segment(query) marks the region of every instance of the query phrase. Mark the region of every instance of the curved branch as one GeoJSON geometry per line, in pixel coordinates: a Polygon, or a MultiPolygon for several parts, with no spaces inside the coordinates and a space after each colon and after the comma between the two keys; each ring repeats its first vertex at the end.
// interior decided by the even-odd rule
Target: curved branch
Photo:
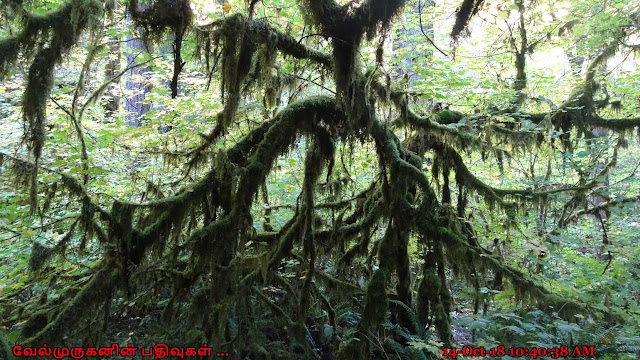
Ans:
{"type": "MultiPolygon", "coordinates": [[[[208,29],[214,29],[214,33],[221,30],[226,22],[240,27],[257,43],[272,46],[284,55],[288,55],[298,59],[307,59],[322,65],[327,68],[332,67],[332,57],[328,54],[308,47],[302,44],[292,36],[281,31],[271,26],[268,22],[257,19],[246,19],[242,14],[238,13],[221,20],[200,28],[201,31],[211,31],[208,29]]],[[[234,31],[241,31],[237,27],[234,31]]]]}
{"type": "Polygon", "coordinates": [[[441,50],[435,43],[428,35],[424,30],[423,26],[422,17],[422,0],[419,0],[418,2],[419,8],[418,6],[419,16],[419,23],[420,29],[423,35],[432,46],[443,55],[448,58],[448,54],[441,50]]]}
{"type": "Polygon", "coordinates": [[[477,191],[502,205],[507,205],[503,202],[503,198],[507,196],[523,199],[541,199],[553,194],[562,192],[573,191],[587,190],[597,185],[596,181],[591,182],[583,186],[574,186],[538,191],[527,189],[499,189],[486,184],[475,176],[466,166],[461,156],[452,148],[432,138],[428,146],[432,149],[440,156],[450,161],[454,167],[458,178],[465,185],[477,191]]]}

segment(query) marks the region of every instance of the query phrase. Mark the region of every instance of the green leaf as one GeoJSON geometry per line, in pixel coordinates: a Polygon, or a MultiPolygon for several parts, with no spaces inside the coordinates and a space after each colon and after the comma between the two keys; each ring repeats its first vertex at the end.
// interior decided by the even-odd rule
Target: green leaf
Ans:
{"type": "Polygon", "coordinates": [[[520,335],[524,335],[526,334],[525,330],[521,328],[514,325],[509,325],[511,326],[506,326],[501,329],[509,329],[515,332],[520,335]]]}
{"type": "Polygon", "coordinates": [[[10,343],[15,343],[18,338],[20,334],[18,331],[13,331],[7,335],[7,341],[10,343]]]}

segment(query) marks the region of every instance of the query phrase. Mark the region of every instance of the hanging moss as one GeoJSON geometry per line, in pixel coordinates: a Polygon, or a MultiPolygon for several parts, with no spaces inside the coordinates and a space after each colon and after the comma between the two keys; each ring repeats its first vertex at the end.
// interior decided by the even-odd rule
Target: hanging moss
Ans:
{"type": "Polygon", "coordinates": [[[173,45],[174,59],[174,64],[173,75],[170,86],[172,98],[177,97],[178,89],[178,77],[184,65],[181,55],[183,38],[191,24],[193,15],[189,0],[151,0],[149,5],[144,6],[144,10],[140,10],[138,0],[131,0],[129,3],[129,12],[136,25],[144,30],[143,37],[145,41],[149,41],[161,42],[166,29],[171,29],[174,37],[173,45]]]}
{"type": "Polygon", "coordinates": [[[110,298],[111,293],[118,280],[118,275],[108,263],[103,263],[98,266],[96,272],[92,278],[72,300],[65,304],[61,311],[57,313],[53,319],[40,331],[22,342],[27,346],[40,346],[44,343],[53,344],[59,344],[66,333],[78,323],[78,309],[84,309],[102,301],[106,298],[110,298]]]}
{"type": "Polygon", "coordinates": [[[448,310],[446,310],[442,303],[437,303],[434,310],[435,318],[434,325],[439,338],[446,346],[450,346],[452,342],[451,327],[448,310]]]}
{"type": "Polygon", "coordinates": [[[437,302],[437,298],[440,291],[441,282],[436,272],[435,268],[424,266],[422,270],[422,278],[419,285],[416,301],[417,314],[419,319],[422,324],[427,324],[434,312],[433,308],[437,302]]]}
{"type": "Polygon", "coordinates": [[[26,125],[25,139],[35,159],[36,169],[31,178],[30,203],[33,212],[37,205],[37,175],[40,159],[45,141],[47,119],[46,114],[46,108],[51,88],[53,84],[53,72],[55,68],[62,60],[63,55],[73,46],[77,43],[79,36],[87,29],[94,31],[99,25],[104,13],[104,4],[96,0],[72,0],[60,6],[58,10],[43,16],[24,15],[24,29],[14,37],[0,41],[0,77],[4,76],[18,58],[18,54],[22,53],[26,60],[32,60],[29,70],[24,94],[22,100],[23,119],[26,125]]]}
{"type": "Polygon", "coordinates": [[[29,260],[29,270],[32,272],[37,274],[43,267],[54,253],[54,249],[44,246],[37,242],[33,245],[31,254],[29,260]]]}
{"type": "Polygon", "coordinates": [[[434,310],[435,314],[435,327],[439,337],[446,346],[451,346],[453,338],[451,333],[450,314],[452,302],[445,271],[445,262],[444,245],[442,241],[435,241],[434,244],[434,253],[433,253],[437,268],[437,274],[440,282],[439,293],[438,291],[439,300],[434,310]]]}
{"type": "Polygon", "coordinates": [[[362,326],[366,329],[373,329],[379,326],[386,318],[389,307],[386,291],[386,286],[389,276],[387,271],[381,268],[375,271],[368,283],[365,293],[364,306],[362,317],[362,326]]]}
{"type": "Polygon", "coordinates": [[[5,76],[18,57],[20,52],[21,42],[18,40],[20,39],[12,38],[0,40],[0,76],[5,76]]]}
{"type": "Polygon", "coordinates": [[[617,131],[623,131],[632,129],[640,127],[640,118],[634,118],[606,119],[599,116],[593,116],[588,119],[587,122],[590,126],[601,127],[617,131]]]}
{"type": "Polygon", "coordinates": [[[144,29],[146,38],[159,41],[166,29],[172,29],[174,32],[184,34],[185,29],[191,24],[191,20],[193,16],[189,0],[148,0],[150,3],[144,6],[144,10],[138,10],[142,7],[137,0],[130,0],[128,10],[136,24],[144,29]]]}
{"type": "MultiPolygon", "coordinates": [[[[331,40],[331,54],[311,48],[309,39],[300,41],[271,27],[268,21],[233,14],[198,30],[198,46],[206,59],[218,58],[222,81],[224,108],[212,121],[212,129],[193,150],[169,158],[178,165],[186,155],[185,177],[196,180],[169,196],[150,185],[144,203],[114,201],[110,211],[92,200],[84,184],[71,176],[61,175],[60,185],[81,202],[81,214],[59,245],[68,248],[73,233],[83,233],[80,248],[94,238],[104,260],[87,274],[88,282],[78,287],[24,332],[28,344],[61,343],[81,316],[97,311],[106,315],[98,322],[85,316],[88,325],[109,324],[111,298],[130,296],[158,313],[169,334],[182,333],[187,342],[212,342],[236,349],[238,355],[268,358],[275,348],[307,346],[306,331],[328,317],[335,332],[333,350],[339,348],[340,359],[370,358],[374,350],[366,339],[388,320],[409,329],[412,322],[403,317],[412,303],[408,240],[416,235],[427,252],[416,299],[419,321],[432,324],[447,347],[452,343],[450,312],[454,302],[448,285],[448,268],[478,291],[487,274],[493,273],[496,286],[512,286],[519,297],[567,316],[579,310],[580,304],[549,297],[549,291],[480,246],[466,213],[468,194],[476,194],[514,218],[519,205],[532,199],[543,201],[553,192],[494,188],[475,177],[463,162],[463,154],[475,151],[502,161],[508,155],[492,145],[501,140],[520,149],[532,145],[536,134],[502,128],[494,123],[497,115],[556,122],[557,126],[572,128],[606,121],[583,111],[555,117],[502,112],[478,118],[479,126],[446,126],[466,118],[463,114],[444,109],[437,117],[419,115],[410,109],[408,95],[391,89],[389,77],[384,85],[378,69],[364,74],[359,53],[365,38],[384,37],[394,16],[406,1],[369,1],[341,6],[334,1],[301,1],[314,28],[331,40]],[[337,95],[312,97],[290,104],[256,126],[229,149],[211,150],[235,123],[243,96],[262,96],[265,107],[276,108],[286,80],[276,65],[281,55],[305,60],[305,64],[333,72],[337,95]],[[282,206],[292,214],[284,226],[259,233],[253,226],[257,205],[280,156],[292,151],[303,137],[307,142],[302,192],[295,203],[282,206]],[[321,176],[331,185],[338,142],[353,146],[357,141],[374,142],[379,168],[369,189],[346,200],[336,188],[320,192],[321,176]],[[362,316],[355,330],[339,334],[339,302],[347,300],[354,308],[363,296],[362,316]],[[390,125],[378,118],[379,104],[394,106],[399,118],[390,125]],[[297,335],[290,343],[277,343],[285,336],[273,327],[274,320],[297,335]],[[424,172],[423,157],[434,155],[431,180],[424,172]],[[404,306],[389,306],[390,284],[394,284],[397,297],[404,306]],[[459,194],[455,209],[449,175],[453,170],[459,194]],[[378,259],[380,265],[366,281],[364,293],[359,282],[378,259]],[[401,142],[393,126],[405,127],[409,135],[401,142]],[[321,268],[319,264],[331,264],[331,269],[321,268]]],[[[45,97],[39,92],[51,88],[53,65],[90,25],[97,12],[88,13],[90,1],[75,0],[46,17],[29,17],[20,36],[0,41],[0,49],[17,49],[33,62],[33,80],[24,97],[25,119],[30,119],[32,153],[42,154],[45,97]]],[[[134,0],[129,3],[134,20],[152,37],[170,29],[177,35],[187,35],[192,21],[187,1],[155,0],[143,11],[134,0]]],[[[54,250],[34,246],[32,269],[41,269],[54,250]]],[[[457,19],[466,24],[481,2],[464,2],[457,19]]],[[[34,169],[43,168],[37,161],[19,170],[23,178],[36,179],[34,169]]],[[[17,59],[0,51],[0,72],[5,72],[17,59]]],[[[609,126],[634,127],[638,120],[613,119],[609,126]]],[[[174,81],[182,65],[178,48],[174,56],[174,81]]],[[[585,183],[579,189],[584,192],[591,184],[585,183]]]]}
{"type": "Polygon", "coordinates": [[[460,6],[456,11],[456,19],[450,36],[455,40],[460,36],[467,27],[469,22],[473,16],[477,14],[484,0],[464,0],[460,6]]]}

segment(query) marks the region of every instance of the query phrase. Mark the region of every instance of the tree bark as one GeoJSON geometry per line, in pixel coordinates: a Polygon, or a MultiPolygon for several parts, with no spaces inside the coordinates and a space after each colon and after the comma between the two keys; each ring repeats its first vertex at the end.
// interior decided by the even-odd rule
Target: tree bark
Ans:
{"type": "MultiPolygon", "coordinates": [[[[153,88],[147,77],[147,73],[152,69],[148,66],[140,66],[134,68],[129,71],[126,83],[127,94],[125,100],[126,122],[132,127],[140,127],[145,114],[151,107],[150,103],[145,103],[146,94],[153,88]]],[[[127,66],[135,65],[135,60],[138,55],[146,51],[145,45],[142,39],[133,35],[127,35],[127,43],[125,55],[127,66]]],[[[139,10],[143,10],[150,5],[146,3],[138,3],[139,10]]],[[[130,15],[127,15],[127,21],[132,22],[130,15]]]]}
{"type": "MultiPolygon", "coordinates": [[[[120,43],[115,35],[112,39],[114,42],[109,48],[109,59],[105,67],[105,81],[108,81],[114,77],[120,70],[121,53],[120,48],[120,43]]],[[[109,84],[105,93],[107,97],[107,102],[103,105],[105,112],[105,118],[109,118],[116,114],[119,108],[120,97],[116,90],[119,82],[119,79],[109,84]]]]}

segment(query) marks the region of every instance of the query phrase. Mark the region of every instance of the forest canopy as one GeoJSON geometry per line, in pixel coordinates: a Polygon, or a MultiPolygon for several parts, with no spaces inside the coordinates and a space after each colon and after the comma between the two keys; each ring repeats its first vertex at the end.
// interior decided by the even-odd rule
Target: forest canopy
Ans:
{"type": "Polygon", "coordinates": [[[276,1],[132,0],[4,0],[0,5],[0,120],[0,359],[14,357],[17,348],[127,346],[209,347],[237,359],[437,359],[456,346],[503,347],[505,359],[516,346],[566,349],[559,357],[570,358],[575,345],[591,345],[598,358],[638,358],[640,351],[640,249],[636,241],[638,228],[640,111],[640,2],[633,0],[502,1],[466,0],[280,0],[276,1]]]}

